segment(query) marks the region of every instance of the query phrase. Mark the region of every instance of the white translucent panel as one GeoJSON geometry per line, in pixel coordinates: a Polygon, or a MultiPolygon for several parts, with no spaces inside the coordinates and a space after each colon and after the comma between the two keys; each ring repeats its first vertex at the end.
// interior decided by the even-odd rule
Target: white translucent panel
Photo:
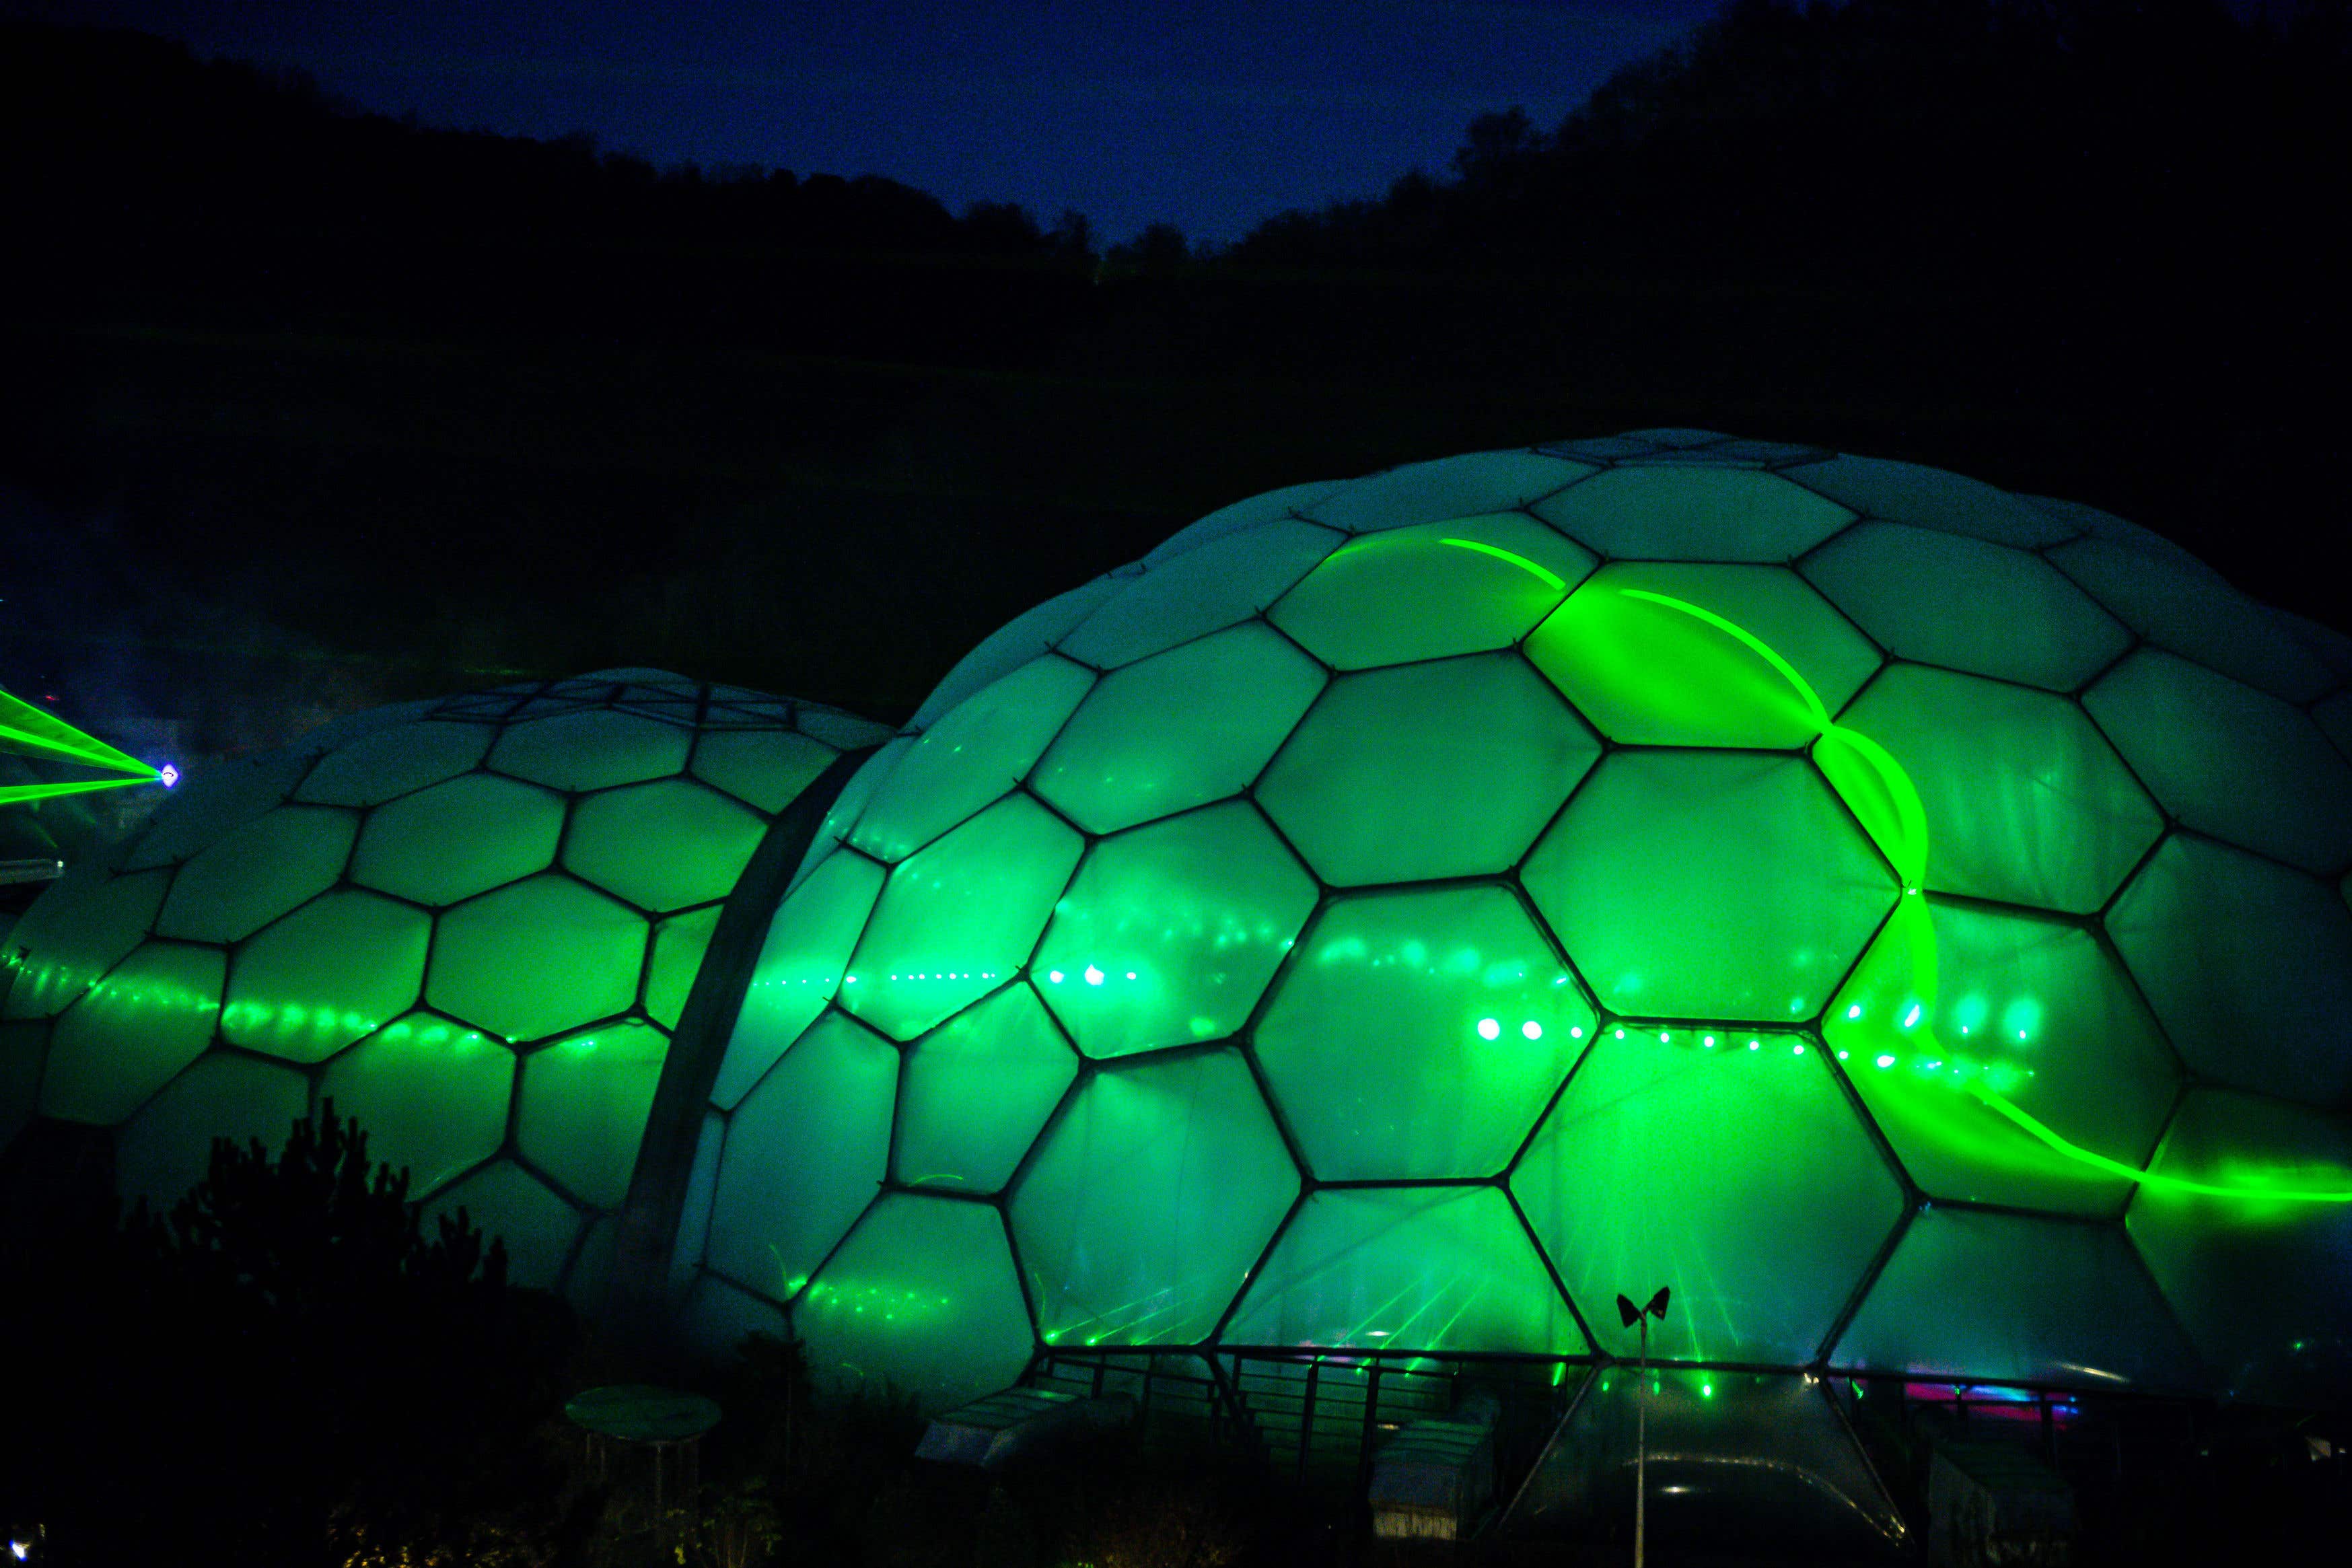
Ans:
{"type": "Polygon", "coordinates": [[[1499,1188],[1330,1189],[1311,1195],[1284,1232],[1220,1339],[1244,1345],[1389,1347],[1535,1355],[1584,1353],[1588,1347],[1525,1230],[1499,1188]]]}
{"type": "Polygon", "coordinates": [[[553,1043],[531,1054],[522,1063],[516,1135],[519,1152],[583,1204],[602,1209],[616,1209],[627,1194],[669,1042],[663,1031],[639,1021],[626,1020],[553,1043]]]}
{"type": "Polygon", "coordinates": [[[1330,480],[1297,484],[1258,494],[1207,514],[1174,534],[1143,557],[1143,563],[1151,570],[1228,535],[1260,528],[1312,510],[1315,503],[1346,486],[1349,481],[1330,480]]]}
{"type": "Polygon", "coordinates": [[[1526,636],[1595,564],[1590,552],[1521,512],[1454,518],[1364,536],[1331,553],[1269,611],[1271,621],[1318,658],[1337,668],[1355,669],[1506,647],[1526,636]]]}
{"type": "Polygon", "coordinates": [[[552,862],[564,826],[563,798],[547,788],[488,773],[471,773],[425,788],[369,813],[352,858],[352,878],[360,884],[425,904],[452,903],[547,868],[552,862]]]}
{"type": "Polygon", "coordinates": [[[193,768],[129,841],[121,867],[127,870],[138,870],[184,860],[239,826],[280,805],[311,763],[311,753],[299,747],[257,757],[228,759],[193,768]]]}
{"type": "Polygon", "coordinates": [[[1335,527],[1360,532],[1525,508],[1592,472],[1591,466],[1527,450],[1500,450],[1408,464],[1345,485],[1307,508],[1307,515],[1335,527]]]}
{"type": "Polygon", "coordinates": [[[577,802],[562,852],[564,867],[584,880],[641,908],[659,913],[723,898],[731,890],[766,828],[764,819],[742,804],[689,779],[658,780],[602,792],[577,802]]]}
{"type": "Polygon", "coordinates": [[[889,728],[844,710],[819,704],[803,703],[794,707],[794,721],[805,732],[838,751],[850,751],[878,745],[890,737],[889,728]]]}
{"type": "Polygon", "coordinates": [[[2352,857],[2352,763],[2333,747],[2308,716],[2278,699],[2159,651],[2143,648],[2109,673],[2084,697],[2085,707],[2158,802],[2188,826],[2320,873],[2337,872],[2352,857]]]}
{"type": "Polygon", "coordinates": [[[648,932],[643,917],[595,890],[557,874],[531,878],[461,905],[441,915],[425,984],[427,1004],[514,1042],[550,1036],[624,1012],[635,1001],[648,932]]]}
{"type": "Polygon", "coordinates": [[[845,842],[882,784],[887,780],[916,742],[918,736],[902,735],[887,742],[858,765],[828,808],[788,885],[788,891],[796,888],[845,842]]]}
{"type": "Polygon", "coordinates": [[[220,1028],[225,1040],[294,1062],[320,1061],[415,1005],[420,993],[431,922],[421,910],[365,891],[330,892],[262,931],[238,951],[232,965],[220,1028]]]}
{"type": "Polygon", "coordinates": [[[860,855],[841,852],[821,865],[784,899],[768,930],[712,1089],[712,1103],[730,1110],[841,991],[850,955],[883,887],[884,870],[860,855]]]}
{"type": "Polygon", "coordinates": [[[705,1258],[726,1130],[726,1119],[715,1110],[705,1110],[693,1149],[678,1224],[670,1259],[668,1278],[673,1289],[692,1279],[700,1269],[705,1258]]]}
{"type": "Polygon", "coordinates": [[[2352,759],[2352,690],[2347,690],[2322,701],[2312,710],[2313,717],[2323,731],[2347,759],[2352,759]]]}
{"type": "Polygon", "coordinates": [[[1011,1221],[1047,1343],[1184,1343],[1204,1339],[1220,1320],[1298,1191],[1299,1178],[1241,1058],[1230,1050],[1106,1068],[1087,1079],[1055,1123],[1013,1193],[1011,1221]]]}
{"type": "Polygon", "coordinates": [[[1291,644],[1260,623],[1221,631],[1106,676],[1085,699],[1037,766],[1033,783],[1040,795],[1090,832],[1106,833],[1236,793],[1255,779],[1323,685],[1324,674],[1291,644]]]}
{"type": "Polygon", "coordinates": [[[1848,530],[1807,557],[1801,567],[1806,577],[1884,647],[1897,657],[2064,691],[2074,690],[2119,657],[2130,646],[2130,632],[2039,555],[1967,536],[1873,521],[1848,530]]]}
{"type": "Polygon", "coordinates": [[[1083,838],[1026,795],[1011,795],[894,868],[852,959],[842,994],[842,1005],[897,1040],[910,1039],[1006,982],[1027,959],[1084,848],[1083,838]]]}
{"type": "Polygon", "coordinates": [[[811,1028],[743,1100],[731,1115],[716,1193],[708,1256],[710,1265],[746,1286],[785,1300],[794,1294],[876,1195],[887,1173],[899,1058],[897,1050],[855,1020],[835,1011],[811,1028]]]}
{"type": "Polygon", "coordinates": [[[1255,1030],[1258,1057],[1272,1093],[1313,1174],[1321,1179],[1407,1179],[1493,1175],[1510,1160],[1592,1033],[1593,1014],[1549,945],[1507,888],[1470,887],[1377,894],[1335,900],[1319,914],[1255,1030]]]}
{"type": "Polygon", "coordinates": [[[969,697],[905,747],[886,780],[859,815],[848,839],[886,861],[901,859],[1004,795],[1029,771],[1096,681],[1092,673],[1063,658],[1048,656],[1031,661],[969,697]]]}
{"type": "Polygon", "coordinates": [[[149,931],[168,887],[170,873],[160,869],[113,878],[88,862],[70,868],[38,900],[5,938],[15,976],[6,989],[5,1016],[12,1019],[53,1016],[138,946],[149,931]]]}
{"type": "Polygon", "coordinates": [[[700,968],[701,962],[722,910],[716,905],[665,919],[656,925],[646,970],[645,1005],[648,1016],[666,1029],[675,1029],[700,968]]]}
{"type": "Polygon", "coordinates": [[[2085,539],[2050,552],[2048,559],[2158,647],[2294,703],[2308,702],[2337,683],[2332,671],[2274,613],[2215,581],[2209,574],[2162,556],[2098,539],[2085,539]]]}
{"type": "Polygon", "coordinates": [[[2273,608],[2269,612],[2294,638],[2315,655],[2338,680],[2352,681],[2352,634],[2289,611],[2273,608]]]}
{"type": "Polygon", "coordinates": [[[1016,983],[961,1013],[916,1041],[908,1050],[899,1106],[894,1163],[897,1180],[910,1184],[991,1194],[1002,1188],[1076,1074],[1079,1060],[1029,986],[1016,983]]]}
{"type": "Polygon", "coordinates": [[[359,819],[350,812],[337,808],[289,806],[272,812],[223,836],[193,857],[180,869],[156,919],[157,934],[199,941],[235,942],[333,885],[343,875],[359,819]]]}
{"type": "Polygon", "coordinates": [[[294,1123],[309,1112],[310,1089],[306,1078],[289,1068],[228,1053],[213,1053],[199,1059],[133,1115],[115,1135],[116,1189],[126,1205],[144,1198],[152,1213],[167,1216],[175,1204],[208,1174],[213,1141],[225,1138],[240,1148],[257,1139],[275,1159],[294,1123]]]}
{"type": "Polygon", "coordinates": [[[220,1005],[225,956],[215,948],[150,942],[117,965],[61,1015],[54,1026],[40,1108],[48,1116],[102,1126],[119,1123],[205,1051],[213,1039],[220,1005]]]}
{"type": "Polygon", "coordinates": [[[2328,884],[2210,841],[2177,835],[2138,873],[2105,918],[2106,929],[2184,1060],[2203,1078],[2324,1108],[2340,1107],[2352,1091],[2352,914],[2328,884]]]}
{"type": "Polygon", "coordinates": [[[509,1279],[513,1284],[536,1289],[553,1289],[582,1227],[583,1216],[543,1184],[512,1163],[501,1161],[478,1172],[448,1189],[425,1206],[425,1234],[437,1235],[437,1218],[463,1208],[486,1237],[502,1240],[509,1258],[509,1279]]]}
{"type": "Polygon", "coordinates": [[[838,753],[831,747],[803,734],[779,730],[738,730],[705,732],[696,739],[689,769],[697,777],[770,815],[782,811],[836,759],[838,753]]]}
{"type": "Polygon", "coordinates": [[[684,769],[694,732],[688,728],[632,714],[595,709],[510,724],[491,749],[486,763],[497,771],[560,790],[587,791],[666,776],[684,769]]]}
{"type": "Polygon", "coordinates": [[[1114,668],[1246,619],[1265,609],[1345,540],[1345,535],[1327,527],[1294,521],[1278,521],[1210,542],[1160,563],[1098,606],[1057,646],[1062,655],[1099,668],[1114,668]]]}
{"type": "Polygon", "coordinates": [[[480,762],[497,731],[489,725],[440,721],[403,723],[360,737],[320,757],[294,792],[296,801],[352,806],[372,806],[467,772],[480,762]]]}
{"type": "Polygon", "coordinates": [[[966,655],[929,695],[908,722],[908,730],[927,731],[938,719],[973,693],[1047,651],[1097,605],[1124,585],[1122,578],[1098,577],[1034,607],[1003,626],[966,655]]]}
{"type": "Polygon", "coordinates": [[[1940,469],[1881,458],[1843,456],[1788,469],[1790,478],[1867,516],[2024,548],[2034,548],[2059,542],[2079,531],[2079,528],[1989,484],[1940,469]]]}
{"type": "Polygon", "coordinates": [[[1851,510],[1770,473],[1677,466],[1635,467],[1604,471],[1534,508],[1536,514],[1605,558],[1778,563],[1792,560],[1853,520],[1851,510]]]}
{"type": "Polygon", "coordinates": [[[1052,918],[1029,977],[1087,1056],[1113,1057],[1230,1035],[1242,1026],[1315,904],[1318,889],[1247,802],[1230,802],[1118,834],[1094,846],[1052,918]]]}
{"type": "Polygon", "coordinates": [[[496,1154],[505,1142],[516,1065],[512,1051],[481,1033],[435,1015],[420,1013],[395,1021],[332,1061],[320,1081],[320,1097],[333,1101],[338,1114],[354,1118],[369,1137],[370,1159],[411,1172],[411,1197],[427,1196],[459,1174],[496,1154]]]}
{"type": "Polygon", "coordinates": [[[2081,502],[2057,498],[2020,494],[2016,498],[2066,523],[2080,534],[2117,542],[2146,553],[2158,554],[2191,567],[2219,585],[2226,583],[2221,574],[2177,543],[2116,515],[2081,502]]]}

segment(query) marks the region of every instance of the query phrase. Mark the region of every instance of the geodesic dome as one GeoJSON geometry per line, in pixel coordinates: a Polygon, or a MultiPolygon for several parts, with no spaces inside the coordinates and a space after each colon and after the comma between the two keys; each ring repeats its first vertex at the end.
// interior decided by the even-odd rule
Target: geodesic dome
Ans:
{"type": "Polygon", "coordinates": [[[0,1141],[35,1114],[112,1129],[121,1192],[167,1206],[203,1173],[213,1137],[282,1142],[289,1124],[330,1097],[369,1131],[372,1157],[412,1169],[411,1196],[467,1207],[486,1230],[506,1236],[515,1279],[551,1285],[610,1244],[610,1215],[625,1194],[672,1031],[725,899],[771,822],[845,750],[876,743],[888,732],[843,711],[656,671],[625,669],[368,710],[268,755],[224,764],[190,781],[104,858],[75,865],[9,934],[0,1040],[0,1141]]]}
{"type": "Polygon", "coordinates": [[[714,1348],[757,1326],[797,1332],[824,1377],[899,1384],[936,1408],[1013,1381],[1038,1356],[1117,1348],[1631,1358],[1613,1294],[1675,1289],[1650,1350],[1671,1364],[2079,1387],[2219,1391],[2293,1403],[2343,1396],[2352,1351],[2352,640],[2252,604],[2179,549],[2115,517],[1909,465],[1690,431],[1659,431],[1436,461],[1260,496],[1202,519],[1144,558],[1024,615],[974,651],[845,790],[775,914],[707,1097],[675,1255],[691,1322],[714,1348]]]}

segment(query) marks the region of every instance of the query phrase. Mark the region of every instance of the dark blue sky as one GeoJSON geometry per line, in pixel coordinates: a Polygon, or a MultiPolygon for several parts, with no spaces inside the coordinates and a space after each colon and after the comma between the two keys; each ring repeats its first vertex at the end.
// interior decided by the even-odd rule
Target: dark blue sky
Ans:
{"type": "Polygon", "coordinates": [[[1378,193],[1409,167],[1443,170],[1474,113],[1519,103],[1548,127],[1619,67],[1672,43],[1717,7],[1717,0],[0,0],[0,12],[136,27],[186,41],[199,52],[302,68],[364,109],[415,112],[428,123],[547,136],[582,129],[657,163],[753,163],[807,172],[888,174],[961,206],[976,199],[1018,200],[1047,222],[1066,206],[1085,211],[1111,240],[1165,217],[1196,238],[1227,241],[1278,210],[1378,193]]]}

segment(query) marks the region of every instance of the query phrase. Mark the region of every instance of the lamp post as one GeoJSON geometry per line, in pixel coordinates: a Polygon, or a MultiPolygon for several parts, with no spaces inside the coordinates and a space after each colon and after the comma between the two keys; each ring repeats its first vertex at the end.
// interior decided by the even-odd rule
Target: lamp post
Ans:
{"type": "Polygon", "coordinates": [[[1640,1375],[1637,1389],[1636,1519],[1634,1568],[1644,1568],[1646,1491],[1646,1386],[1647,1370],[1647,1330],[1652,1317],[1663,1322],[1671,1295],[1668,1287],[1661,1287],[1645,1305],[1638,1307],[1622,1293],[1615,1297],[1623,1327],[1639,1326],[1641,1337],[1640,1375]]]}

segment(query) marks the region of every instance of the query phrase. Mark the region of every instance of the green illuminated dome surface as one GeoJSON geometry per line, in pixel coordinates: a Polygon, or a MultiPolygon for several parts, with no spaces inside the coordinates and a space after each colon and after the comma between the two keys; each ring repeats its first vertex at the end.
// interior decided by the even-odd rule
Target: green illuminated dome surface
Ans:
{"type": "Polygon", "coordinates": [[[5,1015],[0,1018],[0,1141],[35,1114],[113,1129],[121,1189],[168,1207],[203,1172],[215,1136],[281,1142],[289,1123],[330,1097],[369,1131],[373,1156],[412,1170],[411,1194],[436,1209],[462,1205],[509,1244],[514,1279],[542,1286],[601,1273],[673,1030],[725,899],[771,822],[845,750],[874,744],[888,732],[842,711],[655,671],[630,669],[367,710],[260,758],[223,764],[188,782],[103,858],[75,865],[8,935],[5,1015]]]}
{"type": "Polygon", "coordinates": [[[797,1332],[825,1378],[897,1383],[934,1409],[1014,1381],[1037,1356],[1130,1347],[1631,1358],[1614,1293],[1674,1288],[1652,1352],[1681,1364],[2235,1394],[2296,1404],[2345,1395],[2352,1353],[2352,640],[2252,604],[2175,546],[2112,516],[1914,466],[1682,430],[1439,460],[1257,497],[1204,518],[1138,563],[1040,605],[982,644],[846,786],[776,909],[724,1048],[681,1112],[698,1120],[671,1272],[694,1332],[717,1348],[752,1327],[797,1332]]]}

